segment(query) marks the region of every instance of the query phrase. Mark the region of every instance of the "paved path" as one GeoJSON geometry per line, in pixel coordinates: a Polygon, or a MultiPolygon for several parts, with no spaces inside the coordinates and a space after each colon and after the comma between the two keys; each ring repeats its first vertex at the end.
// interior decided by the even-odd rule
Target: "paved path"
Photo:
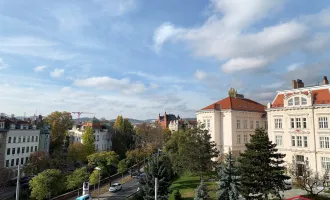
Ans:
{"type": "Polygon", "coordinates": [[[139,185],[138,179],[134,178],[133,179],[122,185],[122,190],[118,191],[114,193],[108,192],[104,194],[102,194],[100,199],[111,200],[121,200],[125,199],[132,194],[136,192],[140,184],[139,185]]]}

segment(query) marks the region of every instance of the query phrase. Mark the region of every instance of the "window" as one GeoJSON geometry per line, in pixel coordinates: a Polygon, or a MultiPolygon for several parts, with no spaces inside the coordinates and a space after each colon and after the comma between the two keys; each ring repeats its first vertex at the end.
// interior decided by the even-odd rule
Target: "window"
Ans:
{"type": "Polygon", "coordinates": [[[294,97],[294,104],[296,105],[300,105],[300,98],[298,97],[294,97]]]}
{"type": "Polygon", "coordinates": [[[295,136],[291,136],[292,144],[292,146],[295,146],[295,136]]]}
{"type": "Polygon", "coordinates": [[[27,156],[25,160],[27,160],[24,162],[28,162],[28,157],[27,156]]]}
{"type": "Polygon", "coordinates": [[[330,169],[330,158],[328,157],[321,157],[322,167],[322,169],[330,169]]]}
{"type": "Polygon", "coordinates": [[[16,143],[16,137],[13,137],[13,143],[16,143]]]}
{"type": "Polygon", "coordinates": [[[30,136],[27,136],[27,142],[30,142],[30,136]]]}
{"type": "Polygon", "coordinates": [[[38,142],[38,136],[36,136],[36,142],[38,142]]]}
{"type": "Polygon", "coordinates": [[[99,135],[97,135],[97,141],[99,141],[99,135]]]}
{"type": "Polygon", "coordinates": [[[16,154],[15,153],[15,148],[12,148],[12,155],[16,154]]]}
{"type": "Polygon", "coordinates": [[[248,138],[247,134],[244,134],[244,138],[242,139],[244,139],[244,143],[247,143],[248,142],[248,138]]]}
{"type": "Polygon", "coordinates": [[[34,136],[32,136],[31,142],[34,142],[34,136]]]}
{"type": "Polygon", "coordinates": [[[296,161],[299,162],[304,162],[304,156],[301,155],[297,155],[296,157],[296,161]]]}
{"type": "Polygon", "coordinates": [[[11,159],[11,166],[14,166],[14,159],[11,159]]]}
{"type": "Polygon", "coordinates": [[[11,137],[8,138],[8,143],[11,143],[11,137]]]}
{"type": "Polygon", "coordinates": [[[247,129],[248,124],[247,126],[247,120],[243,120],[243,128],[246,129],[247,129]]]}
{"type": "Polygon", "coordinates": [[[304,136],[304,147],[308,147],[308,140],[307,136],[304,136]]]}
{"type": "Polygon", "coordinates": [[[294,118],[291,118],[290,121],[290,127],[293,128],[295,127],[295,123],[294,118]]]}
{"type": "Polygon", "coordinates": [[[307,105],[307,99],[302,97],[301,98],[301,105],[307,105]]]}
{"type": "Polygon", "coordinates": [[[207,128],[210,128],[210,119],[207,119],[207,128]]]}
{"type": "Polygon", "coordinates": [[[325,137],[323,136],[319,138],[320,140],[320,148],[329,148],[329,137],[325,137]]]}
{"type": "Polygon", "coordinates": [[[16,161],[16,165],[19,165],[19,158],[17,158],[16,161]]]}
{"type": "Polygon", "coordinates": [[[33,152],[33,146],[30,147],[30,152],[33,152]]]}
{"type": "Polygon", "coordinates": [[[292,98],[288,100],[288,106],[293,106],[293,99],[292,98]]]}
{"type": "Polygon", "coordinates": [[[241,143],[241,139],[240,135],[237,135],[237,144],[240,144],[241,143]]]}
{"type": "Polygon", "coordinates": [[[19,136],[18,139],[18,143],[21,143],[21,136],[19,136]]]}
{"type": "Polygon", "coordinates": [[[237,129],[240,129],[240,120],[237,120],[237,129]]]}
{"type": "Polygon", "coordinates": [[[282,119],[275,119],[275,128],[277,129],[281,129],[282,127],[282,119]]]}
{"type": "Polygon", "coordinates": [[[259,121],[256,121],[256,128],[259,128],[259,121]]]}
{"type": "Polygon", "coordinates": [[[9,167],[9,160],[6,160],[6,167],[9,167]]]}
{"type": "Polygon", "coordinates": [[[4,122],[0,122],[0,128],[4,128],[4,122]]]}
{"type": "Polygon", "coordinates": [[[254,121],[252,119],[250,122],[250,129],[253,129],[254,125],[254,121]]]}
{"type": "Polygon", "coordinates": [[[25,164],[24,163],[24,158],[21,158],[21,165],[25,164]]]}
{"type": "Polygon", "coordinates": [[[264,124],[266,131],[268,128],[268,122],[266,121],[265,120],[264,124]]]}
{"type": "Polygon", "coordinates": [[[29,153],[29,147],[26,147],[26,153],[29,153]]]}
{"type": "Polygon", "coordinates": [[[37,146],[35,146],[35,151],[37,151],[37,146]]]}
{"type": "Polygon", "coordinates": [[[302,147],[302,136],[298,136],[296,137],[297,139],[297,145],[298,147],[302,147]]]}
{"type": "Polygon", "coordinates": [[[25,152],[25,147],[22,147],[22,154],[26,153],[25,152]]]}
{"type": "Polygon", "coordinates": [[[303,128],[307,128],[307,118],[302,118],[303,126],[303,128]]]}
{"type": "Polygon", "coordinates": [[[17,154],[20,154],[20,147],[18,147],[17,150],[17,154]]]}
{"type": "Polygon", "coordinates": [[[328,128],[328,122],[327,117],[319,117],[319,126],[320,130],[322,128],[328,128]]]}
{"type": "Polygon", "coordinates": [[[7,155],[10,155],[10,148],[7,148],[7,155]]]}
{"type": "Polygon", "coordinates": [[[25,139],[25,136],[23,136],[23,144],[26,140],[25,139]]]}
{"type": "Polygon", "coordinates": [[[282,135],[276,135],[275,137],[275,141],[277,145],[278,146],[282,146],[282,135]]]}
{"type": "Polygon", "coordinates": [[[296,128],[301,128],[301,119],[300,118],[296,118],[296,128]]]}

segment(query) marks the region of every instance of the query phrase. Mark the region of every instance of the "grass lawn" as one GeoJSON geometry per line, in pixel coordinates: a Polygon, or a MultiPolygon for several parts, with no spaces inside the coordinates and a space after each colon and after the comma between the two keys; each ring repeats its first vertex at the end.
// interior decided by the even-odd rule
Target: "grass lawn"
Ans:
{"type": "MultiPolygon", "coordinates": [[[[193,200],[195,195],[195,190],[199,184],[200,182],[200,178],[199,176],[191,175],[185,175],[183,176],[182,176],[173,182],[170,188],[172,190],[173,188],[173,192],[170,196],[169,200],[174,200],[174,196],[173,196],[176,189],[180,189],[179,190],[184,200],[193,200]]],[[[215,200],[216,198],[216,194],[217,184],[214,182],[204,182],[207,184],[209,191],[210,199],[215,200]]]]}

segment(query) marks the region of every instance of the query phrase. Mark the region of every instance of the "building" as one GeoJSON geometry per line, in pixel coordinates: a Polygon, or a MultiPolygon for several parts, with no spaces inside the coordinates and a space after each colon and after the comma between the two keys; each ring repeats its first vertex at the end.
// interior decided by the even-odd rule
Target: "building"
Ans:
{"type": "Polygon", "coordinates": [[[48,125],[44,125],[44,126],[40,128],[40,132],[39,147],[39,151],[43,151],[47,154],[45,155],[49,155],[50,139],[50,127],[48,125]]]}
{"type": "Polygon", "coordinates": [[[230,96],[212,104],[200,110],[196,113],[197,117],[197,121],[199,125],[208,130],[216,144],[217,149],[220,151],[220,154],[227,153],[230,148],[233,151],[241,152],[245,150],[245,143],[249,142],[250,138],[250,135],[254,134],[254,130],[258,127],[267,129],[266,107],[259,103],[246,98],[242,95],[235,93],[230,96]]]}
{"type": "Polygon", "coordinates": [[[303,81],[298,79],[292,81],[292,89],[279,91],[278,92],[272,103],[268,103],[267,110],[269,127],[268,132],[270,139],[276,143],[280,152],[286,154],[285,160],[287,164],[295,164],[300,174],[301,174],[305,162],[314,170],[320,172],[325,169],[330,169],[330,131],[329,127],[330,109],[330,86],[327,77],[324,77],[321,85],[305,87],[303,81]]]}
{"type": "Polygon", "coordinates": [[[94,134],[95,142],[95,146],[98,151],[107,151],[111,150],[112,145],[111,138],[110,127],[103,124],[97,119],[95,117],[90,120],[82,123],[82,125],[74,125],[71,131],[69,129],[70,143],[78,142],[83,143],[82,135],[87,127],[92,127],[94,134]]]}
{"type": "Polygon", "coordinates": [[[180,116],[177,116],[177,117],[173,114],[167,114],[166,111],[162,117],[160,114],[159,114],[157,122],[158,125],[164,129],[168,129],[171,122],[173,123],[171,125],[172,130],[173,129],[175,129],[174,125],[175,126],[176,126],[175,123],[176,120],[179,120],[180,118],[180,116]],[[171,121],[175,121],[174,122],[173,122],[171,121]]]}
{"type": "Polygon", "coordinates": [[[40,131],[36,125],[32,125],[29,121],[18,120],[13,117],[9,118],[2,114],[0,117],[0,167],[14,168],[18,165],[24,165],[28,160],[31,153],[39,151],[39,147],[40,131]]]}
{"type": "Polygon", "coordinates": [[[191,129],[197,126],[197,121],[195,120],[179,119],[175,120],[170,121],[169,126],[168,124],[168,129],[173,132],[177,131],[181,129],[191,129]]]}

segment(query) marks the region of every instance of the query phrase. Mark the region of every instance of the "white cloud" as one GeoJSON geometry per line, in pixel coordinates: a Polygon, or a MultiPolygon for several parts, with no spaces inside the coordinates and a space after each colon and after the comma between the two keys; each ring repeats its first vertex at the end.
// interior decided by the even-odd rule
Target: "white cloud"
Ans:
{"type": "Polygon", "coordinates": [[[139,82],[131,82],[129,78],[116,79],[104,76],[105,77],[92,77],[84,79],[81,79],[75,80],[73,84],[76,86],[83,87],[92,87],[96,88],[114,90],[118,90],[122,92],[124,94],[135,94],[144,92],[146,89],[145,85],[139,82]]]}
{"type": "Polygon", "coordinates": [[[195,77],[199,80],[202,80],[206,78],[207,76],[206,72],[199,70],[198,69],[195,73],[195,77]]]}
{"type": "Polygon", "coordinates": [[[48,67],[44,65],[40,65],[42,66],[36,66],[34,69],[35,72],[40,72],[44,70],[44,69],[48,67]]]}
{"type": "Polygon", "coordinates": [[[164,43],[171,38],[177,35],[181,32],[183,31],[183,30],[176,28],[171,24],[167,22],[165,23],[164,23],[156,29],[153,38],[154,46],[154,50],[155,52],[159,52],[163,44],[164,43]]]}
{"type": "Polygon", "coordinates": [[[158,84],[152,83],[151,83],[149,87],[152,89],[156,89],[160,87],[158,84]]]}
{"type": "Polygon", "coordinates": [[[106,0],[93,0],[94,3],[99,6],[102,11],[103,12],[111,16],[121,16],[133,11],[137,8],[137,4],[136,0],[110,0],[112,1],[106,0]]]}
{"type": "Polygon", "coordinates": [[[251,69],[256,69],[265,67],[269,62],[267,59],[260,57],[258,58],[235,58],[230,60],[224,64],[222,66],[222,70],[225,72],[229,73],[242,70],[251,69]]]}
{"type": "Polygon", "coordinates": [[[302,66],[302,63],[294,63],[290,65],[287,67],[288,72],[293,71],[297,69],[302,66]]]}
{"type": "Polygon", "coordinates": [[[56,68],[51,72],[50,71],[50,76],[54,78],[59,78],[64,74],[65,70],[64,69],[56,68]]]}
{"type": "Polygon", "coordinates": [[[133,72],[128,72],[124,74],[129,74],[134,75],[145,78],[149,80],[157,82],[174,83],[183,83],[187,81],[185,80],[184,80],[181,78],[180,78],[173,76],[159,76],[142,72],[140,71],[135,71],[137,72],[131,71],[133,72]]]}
{"type": "Polygon", "coordinates": [[[0,70],[4,69],[8,67],[8,64],[5,63],[1,57],[0,60],[0,70]]]}

